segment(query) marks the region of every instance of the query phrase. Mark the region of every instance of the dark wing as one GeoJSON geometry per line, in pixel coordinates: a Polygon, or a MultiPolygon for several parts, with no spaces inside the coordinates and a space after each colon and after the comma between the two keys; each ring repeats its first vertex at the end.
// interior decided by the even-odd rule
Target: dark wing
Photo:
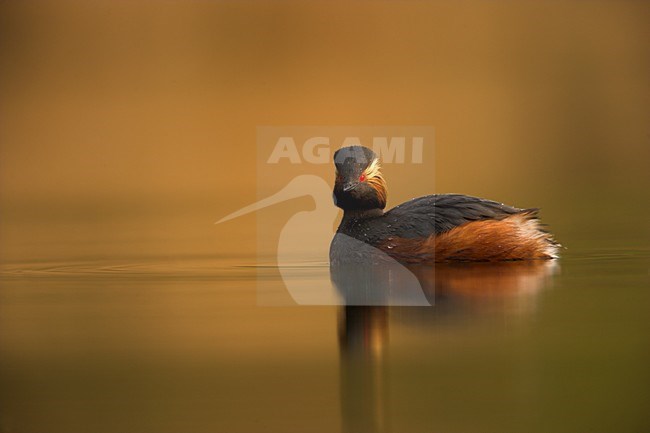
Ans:
{"type": "Polygon", "coordinates": [[[387,226],[387,230],[391,235],[406,238],[428,237],[433,234],[438,234],[448,231],[453,228],[469,222],[490,219],[499,220],[511,215],[523,212],[534,212],[534,209],[520,209],[493,201],[459,194],[436,194],[413,199],[398,206],[385,213],[382,218],[387,226]]]}

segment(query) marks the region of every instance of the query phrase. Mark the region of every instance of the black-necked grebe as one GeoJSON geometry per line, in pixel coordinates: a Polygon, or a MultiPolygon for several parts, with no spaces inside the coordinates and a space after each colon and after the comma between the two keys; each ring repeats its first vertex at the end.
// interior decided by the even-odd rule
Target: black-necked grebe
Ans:
{"type": "MultiPolygon", "coordinates": [[[[492,261],[549,259],[558,258],[559,244],[553,240],[552,236],[541,228],[537,209],[520,209],[489,200],[458,194],[436,194],[413,199],[386,212],[387,186],[380,169],[379,159],[373,151],[360,145],[339,149],[335,154],[336,178],[334,190],[334,203],[345,211],[337,233],[354,238],[380,250],[398,261],[409,263],[427,263],[457,261],[492,261]]],[[[336,248],[336,237],[329,252],[331,261],[340,263],[346,253],[336,248]]]]}

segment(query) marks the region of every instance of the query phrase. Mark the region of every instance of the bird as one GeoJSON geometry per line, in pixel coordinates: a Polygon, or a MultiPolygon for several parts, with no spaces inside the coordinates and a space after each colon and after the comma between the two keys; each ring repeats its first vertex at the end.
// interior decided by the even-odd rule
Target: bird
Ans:
{"type": "Polygon", "coordinates": [[[333,159],[336,173],[333,194],[335,205],[343,210],[343,216],[330,246],[330,261],[332,265],[351,263],[362,260],[363,250],[346,248],[350,237],[363,242],[402,263],[417,264],[430,264],[444,262],[489,262],[557,259],[560,246],[540,222],[538,208],[518,208],[494,201],[461,194],[436,194],[415,198],[386,211],[387,197],[387,184],[382,173],[378,155],[367,147],[356,145],[341,148],[335,152],[333,159]]]}

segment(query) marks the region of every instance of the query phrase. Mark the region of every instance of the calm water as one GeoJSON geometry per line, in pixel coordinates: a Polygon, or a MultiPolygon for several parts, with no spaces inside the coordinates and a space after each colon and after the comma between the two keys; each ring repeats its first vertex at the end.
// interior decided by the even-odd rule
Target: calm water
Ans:
{"type": "MultiPolygon", "coordinates": [[[[357,433],[380,432],[411,433],[635,433],[650,432],[650,170],[649,2],[636,0],[527,2],[445,1],[278,1],[127,1],[31,0],[0,3],[0,433],[357,433]],[[258,240],[277,248],[283,225],[300,212],[318,208],[315,198],[298,197],[215,226],[213,222],[282,189],[297,175],[317,175],[332,183],[335,169],[331,164],[292,164],[275,169],[260,150],[260,125],[427,125],[435,127],[435,143],[425,145],[423,164],[385,164],[390,206],[432,192],[457,192],[485,197],[522,207],[542,207],[542,218],[567,248],[555,266],[470,266],[417,269],[430,307],[289,306],[285,283],[301,292],[313,284],[330,284],[327,264],[294,260],[285,280],[258,240]],[[259,220],[272,228],[258,238],[259,220]]],[[[328,241],[328,224],[303,224],[290,254],[320,231],[328,241]]],[[[327,188],[325,214],[334,213],[327,188]]]]}
{"type": "MultiPolygon", "coordinates": [[[[607,236],[577,231],[564,233],[563,242],[571,246],[555,265],[513,267],[447,267],[436,269],[435,292],[427,293],[433,307],[259,306],[258,289],[284,287],[274,266],[258,267],[256,255],[177,254],[145,255],[137,252],[146,239],[135,240],[130,255],[110,254],[112,242],[84,243],[85,231],[77,238],[66,232],[74,247],[62,245],[36,231],[24,229],[23,242],[6,238],[0,285],[0,366],[1,430],[9,432],[384,432],[641,432],[650,430],[649,268],[650,252],[640,237],[607,236]],[[41,248],[43,260],[28,259],[30,248],[41,248]]],[[[297,263],[295,267],[315,279],[330,279],[326,264],[297,263]]]]}

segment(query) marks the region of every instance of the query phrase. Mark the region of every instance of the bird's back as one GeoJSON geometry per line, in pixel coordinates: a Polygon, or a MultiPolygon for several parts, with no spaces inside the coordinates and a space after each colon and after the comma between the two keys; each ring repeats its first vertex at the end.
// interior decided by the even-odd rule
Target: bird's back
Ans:
{"type": "Polygon", "coordinates": [[[557,254],[558,246],[547,232],[542,230],[537,217],[537,209],[520,209],[493,201],[459,194],[437,194],[417,198],[404,203],[379,216],[342,223],[339,232],[370,244],[399,260],[409,262],[486,261],[554,258],[557,254]]]}
{"type": "Polygon", "coordinates": [[[489,219],[496,220],[501,220],[509,216],[523,212],[524,210],[493,201],[460,194],[436,194],[416,198],[397,206],[383,215],[395,229],[394,234],[405,238],[427,236],[441,234],[461,225],[471,222],[489,219]]]}

